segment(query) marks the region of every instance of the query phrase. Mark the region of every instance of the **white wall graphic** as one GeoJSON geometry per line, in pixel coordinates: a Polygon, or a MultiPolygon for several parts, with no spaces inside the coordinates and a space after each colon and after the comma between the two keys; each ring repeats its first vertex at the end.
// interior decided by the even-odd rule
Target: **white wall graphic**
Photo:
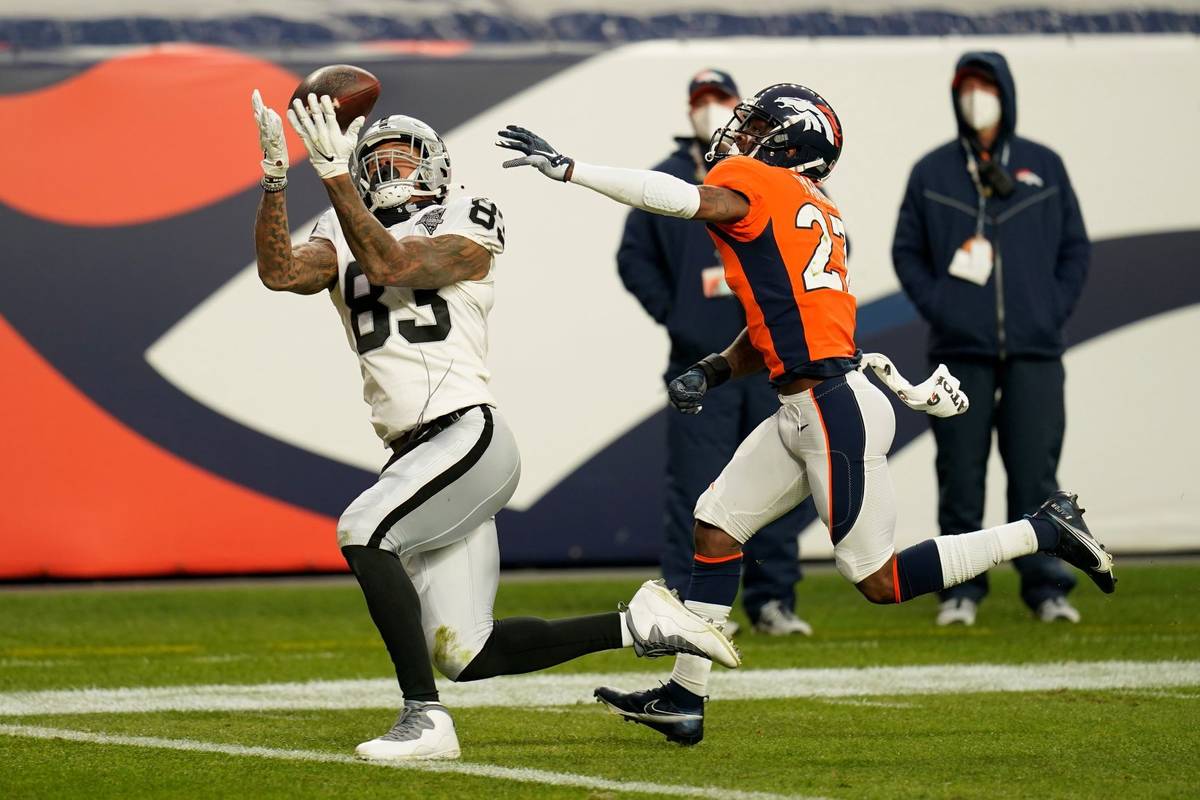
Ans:
{"type": "MultiPolygon", "coordinates": [[[[1200,47],[1194,37],[1096,37],[1079,38],[743,40],[657,42],[620,48],[580,64],[503,102],[447,135],[457,180],[497,201],[507,222],[508,250],[499,263],[490,359],[496,394],[522,445],[525,475],[512,506],[525,509],[587,459],[662,405],[666,340],[619,284],[613,258],[625,212],[614,203],[578,187],[553,184],[531,170],[503,171],[504,153],[493,146],[494,132],[508,122],[522,123],[581,161],[648,167],[669,152],[671,134],[687,131],[684,90],[691,73],[708,65],[729,69],[746,93],[778,81],[798,81],[819,90],[838,109],[846,134],[846,150],[829,187],[841,207],[855,248],[850,273],[861,304],[899,290],[888,255],[895,216],[909,169],[919,156],[955,133],[948,89],[954,62],[967,49],[998,49],[1008,57],[1017,83],[1020,134],[1050,144],[1064,156],[1093,239],[1200,227],[1200,162],[1191,155],[1200,132],[1200,102],[1179,87],[1179,77],[1200,74],[1200,47]],[[580,376],[596,363],[621,364],[625,380],[600,391],[580,376]]],[[[1197,547],[1200,503],[1190,484],[1187,455],[1200,448],[1200,434],[1188,409],[1200,392],[1200,380],[1174,356],[1200,337],[1200,313],[1193,307],[1091,341],[1068,356],[1068,434],[1060,478],[1080,491],[1115,547],[1139,549],[1197,547]],[[1110,365],[1132,361],[1138,374],[1115,373],[1110,365]]],[[[356,366],[328,298],[272,295],[259,285],[252,264],[172,329],[146,353],[157,370],[188,394],[245,425],[330,458],[376,470],[384,457],[368,423],[356,366]]],[[[901,503],[900,532],[907,541],[933,533],[935,496],[931,442],[924,436],[892,462],[901,503]]],[[[997,521],[1003,509],[1001,471],[993,464],[988,519],[997,521]]],[[[299,154],[293,154],[293,181],[317,180],[299,154]]],[[[819,552],[818,535],[805,540],[809,555],[819,552]]]]}

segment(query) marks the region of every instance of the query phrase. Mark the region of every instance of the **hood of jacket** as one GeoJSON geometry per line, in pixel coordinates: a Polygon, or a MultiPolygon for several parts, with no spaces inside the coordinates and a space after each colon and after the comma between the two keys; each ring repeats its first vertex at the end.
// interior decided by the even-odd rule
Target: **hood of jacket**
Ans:
{"type": "MultiPolygon", "coordinates": [[[[972,51],[964,54],[959,60],[955,68],[955,79],[964,68],[975,68],[989,74],[998,86],[1001,105],[1000,131],[996,141],[998,145],[1010,139],[1014,134],[1016,126],[1016,105],[1015,84],[1006,59],[999,52],[985,51],[972,51]]],[[[957,80],[953,80],[951,88],[951,98],[960,137],[975,140],[975,133],[963,118],[958,101],[957,80]]]]}

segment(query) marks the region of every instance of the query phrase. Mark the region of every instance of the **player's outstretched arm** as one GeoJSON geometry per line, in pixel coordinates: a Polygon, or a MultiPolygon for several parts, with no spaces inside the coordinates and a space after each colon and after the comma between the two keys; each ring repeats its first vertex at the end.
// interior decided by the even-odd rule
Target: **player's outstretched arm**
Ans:
{"type": "Polygon", "coordinates": [[[341,175],[324,182],[348,245],[369,283],[378,286],[393,285],[414,288],[440,288],[462,280],[476,280],[485,276],[491,267],[492,255],[485,247],[466,237],[450,234],[430,238],[411,236],[398,240],[368,211],[347,175],[341,175]]]}
{"type": "Polygon", "coordinates": [[[461,280],[482,278],[490,268],[491,255],[484,247],[464,237],[449,234],[433,238],[407,237],[398,241],[367,209],[349,176],[349,165],[364,118],[358,117],[342,132],[330,97],[309,94],[307,106],[297,98],[288,112],[289,120],[309,152],[310,160],[325,186],[348,246],[369,282],[375,286],[394,285],[416,288],[440,288],[461,280]]]}
{"type": "Polygon", "coordinates": [[[745,197],[725,187],[697,186],[670,175],[656,171],[607,167],[582,163],[561,154],[541,137],[519,126],[511,125],[498,133],[497,146],[518,151],[524,156],[502,163],[505,168],[530,165],[552,179],[579,184],[627,205],[661,215],[725,224],[737,222],[749,214],[750,207],[745,197]]]}
{"type": "Polygon", "coordinates": [[[255,226],[255,244],[259,275],[264,285],[274,290],[310,294],[326,289],[336,280],[337,270],[336,257],[331,242],[314,241],[292,248],[284,191],[286,186],[289,161],[280,115],[264,105],[259,90],[252,92],[252,106],[259,135],[259,142],[263,155],[261,165],[264,175],[261,181],[264,193],[257,210],[255,226]]]}
{"type": "Polygon", "coordinates": [[[255,244],[258,272],[261,281],[267,288],[277,291],[287,291],[299,294],[314,294],[329,288],[337,280],[337,260],[333,244],[327,240],[317,238],[293,248],[283,191],[264,191],[258,207],[255,225],[255,244]]]}

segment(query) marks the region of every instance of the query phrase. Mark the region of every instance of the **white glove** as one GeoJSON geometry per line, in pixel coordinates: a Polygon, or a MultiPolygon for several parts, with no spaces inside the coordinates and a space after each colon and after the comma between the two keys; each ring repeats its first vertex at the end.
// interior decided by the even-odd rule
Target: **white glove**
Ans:
{"type": "Polygon", "coordinates": [[[939,364],[931,376],[922,383],[914,387],[901,375],[889,358],[879,353],[863,354],[860,370],[869,366],[884,384],[898,396],[901,401],[911,409],[924,412],[933,416],[945,418],[964,413],[969,409],[969,397],[959,388],[960,383],[943,364],[939,364]]]}
{"type": "Polygon", "coordinates": [[[260,147],[263,153],[261,165],[264,175],[268,178],[281,179],[286,177],[289,166],[289,159],[281,119],[276,111],[264,105],[259,90],[255,89],[252,94],[252,106],[259,133],[260,147]]]}
{"type": "Polygon", "coordinates": [[[526,165],[533,166],[549,178],[559,181],[566,181],[566,174],[574,162],[571,158],[563,155],[541,137],[529,130],[515,125],[507,125],[506,129],[498,132],[499,139],[494,143],[500,147],[515,150],[525,156],[503,162],[502,167],[507,168],[526,165]]]}
{"type": "Polygon", "coordinates": [[[322,180],[329,179],[349,172],[349,162],[356,146],[359,132],[365,121],[365,117],[359,117],[352,121],[343,134],[341,130],[329,95],[323,95],[318,99],[315,94],[309,93],[307,107],[297,98],[287,113],[289,121],[307,148],[312,165],[322,180]]]}

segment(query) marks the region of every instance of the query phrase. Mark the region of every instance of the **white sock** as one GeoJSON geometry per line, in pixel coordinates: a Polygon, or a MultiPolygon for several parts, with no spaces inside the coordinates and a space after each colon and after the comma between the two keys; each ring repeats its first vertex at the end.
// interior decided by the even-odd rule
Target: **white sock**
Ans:
{"type": "Polygon", "coordinates": [[[632,635],[629,629],[628,620],[628,611],[619,611],[620,620],[621,640],[621,648],[627,648],[632,647],[633,643],[632,635]]]}
{"type": "Polygon", "coordinates": [[[945,589],[964,582],[1003,562],[1038,551],[1037,537],[1031,524],[1026,519],[996,527],[964,534],[939,536],[934,539],[940,559],[945,589]]]}
{"type": "MultiPolygon", "coordinates": [[[[704,697],[707,691],[707,682],[713,663],[708,659],[692,655],[678,655],[676,659],[671,677],[672,681],[696,695],[704,697]]],[[[688,601],[684,605],[698,615],[711,620],[718,626],[724,626],[732,607],[688,601]]]]}

